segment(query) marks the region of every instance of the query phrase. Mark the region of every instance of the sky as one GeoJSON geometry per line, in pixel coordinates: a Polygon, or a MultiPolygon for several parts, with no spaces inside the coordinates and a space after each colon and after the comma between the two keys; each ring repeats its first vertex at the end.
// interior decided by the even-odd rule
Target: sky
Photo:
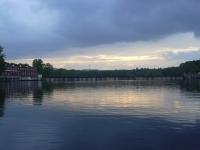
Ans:
{"type": "Polygon", "coordinates": [[[41,58],[45,62],[49,62],[56,67],[60,67],[68,69],[129,69],[145,67],[153,68],[173,66],[177,66],[184,61],[200,59],[200,0],[0,0],[0,45],[4,46],[4,51],[6,55],[6,60],[10,62],[23,63],[31,63],[34,58],[41,58]]]}

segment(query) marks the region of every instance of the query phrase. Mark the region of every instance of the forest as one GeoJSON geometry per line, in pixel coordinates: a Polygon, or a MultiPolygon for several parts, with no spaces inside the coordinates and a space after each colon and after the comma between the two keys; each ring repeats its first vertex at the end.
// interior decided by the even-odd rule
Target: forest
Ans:
{"type": "Polygon", "coordinates": [[[178,67],[158,68],[152,68],[154,69],[147,68],[143,68],[137,69],[139,68],[128,70],[69,70],[62,68],[55,68],[50,64],[49,63],[45,64],[43,62],[41,59],[34,59],[33,62],[32,66],[36,68],[37,68],[38,72],[43,75],[44,78],[50,77],[53,78],[104,78],[108,77],[117,78],[126,78],[145,77],[180,77],[184,75],[185,74],[195,74],[200,72],[200,60],[190,61],[188,61],[179,65],[178,67]]]}

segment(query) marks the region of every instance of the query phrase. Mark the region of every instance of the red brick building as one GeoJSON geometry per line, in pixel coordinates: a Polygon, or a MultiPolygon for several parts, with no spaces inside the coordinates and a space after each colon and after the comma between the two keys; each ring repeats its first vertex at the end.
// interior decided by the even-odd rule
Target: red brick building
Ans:
{"type": "Polygon", "coordinates": [[[10,63],[12,64],[7,63],[5,66],[5,70],[2,72],[1,77],[3,79],[8,80],[6,79],[21,80],[38,80],[38,74],[36,68],[31,67],[27,65],[14,64],[10,63]]]}

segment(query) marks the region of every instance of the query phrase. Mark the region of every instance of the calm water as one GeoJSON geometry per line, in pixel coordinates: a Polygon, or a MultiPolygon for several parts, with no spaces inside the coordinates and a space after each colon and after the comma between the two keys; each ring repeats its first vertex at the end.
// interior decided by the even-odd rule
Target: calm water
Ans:
{"type": "Polygon", "coordinates": [[[66,83],[45,83],[31,82],[9,83],[0,83],[0,150],[162,150],[200,150],[200,83],[196,82],[192,83],[161,82],[155,81],[119,81],[117,82],[108,82],[66,83]]]}

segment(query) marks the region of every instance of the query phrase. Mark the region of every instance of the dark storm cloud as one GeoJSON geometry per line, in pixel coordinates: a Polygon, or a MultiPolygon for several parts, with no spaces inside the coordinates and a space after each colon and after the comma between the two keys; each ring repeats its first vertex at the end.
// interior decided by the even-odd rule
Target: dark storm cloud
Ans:
{"type": "Polygon", "coordinates": [[[60,1],[52,0],[3,0],[0,3],[0,41],[2,45],[8,49],[7,54],[11,57],[15,57],[32,55],[39,56],[44,55],[48,53],[70,48],[75,47],[86,47],[119,42],[130,42],[150,40],[155,40],[172,34],[186,32],[194,32],[195,35],[200,36],[200,1],[198,0],[83,0],[64,0],[60,1]]]}
{"type": "Polygon", "coordinates": [[[111,2],[103,1],[93,1],[93,3],[90,1],[80,3],[76,1],[63,3],[64,6],[68,6],[67,9],[71,11],[71,15],[68,20],[68,14],[69,13],[65,14],[66,7],[62,10],[63,14],[63,18],[67,18],[64,20],[62,20],[62,24],[70,28],[60,28],[63,34],[70,37],[69,41],[75,45],[85,46],[89,46],[99,44],[111,43],[116,42],[122,42],[142,40],[150,40],[157,39],[164,36],[171,34],[183,32],[194,32],[197,36],[199,33],[199,29],[200,21],[199,17],[200,11],[200,1],[194,0],[187,1],[185,0],[170,0],[166,1],[158,0],[116,0],[111,2]]]}

